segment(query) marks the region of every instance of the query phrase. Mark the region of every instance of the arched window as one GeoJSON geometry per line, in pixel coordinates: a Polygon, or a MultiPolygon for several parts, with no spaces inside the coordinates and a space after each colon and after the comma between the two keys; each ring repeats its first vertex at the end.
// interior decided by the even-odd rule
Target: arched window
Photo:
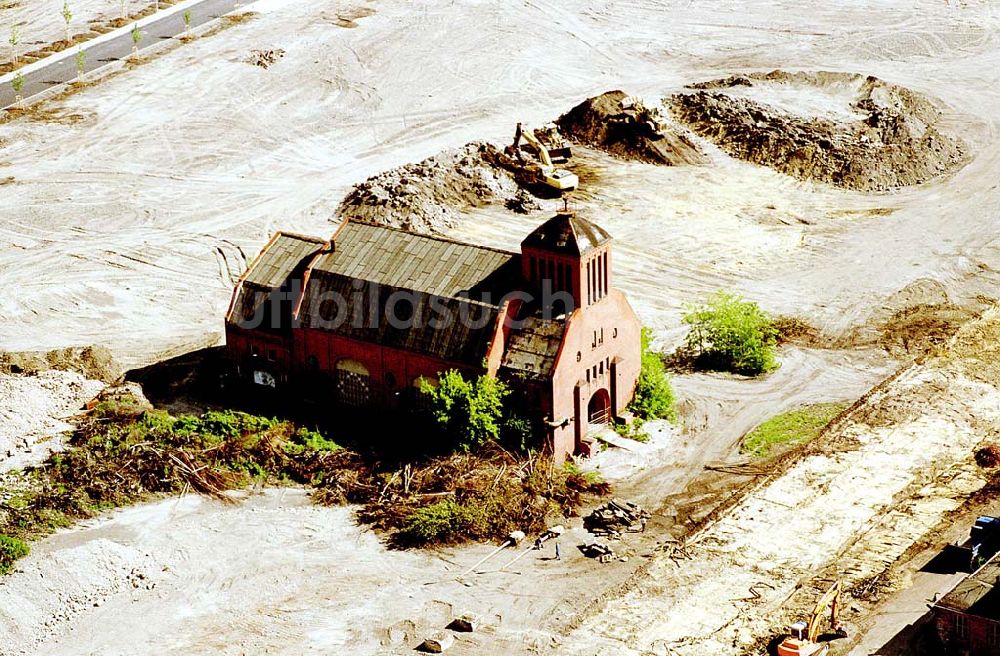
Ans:
{"type": "Polygon", "coordinates": [[[337,361],[335,368],[336,372],[335,389],[337,401],[351,406],[364,406],[370,402],[371,388],[369,372],[363,364],[355,360],[345,358],[337,361]]]}
{"type": "Polygon", "coordinates": [[[430,395],[424,390],[428,387],[435,389],[439,386],[439,382],[437,378],[432,376],[418,376],[412,380],[412,387],[413,389],[412,396],[415,408],[424,409],[429,406],[430,395]]]}

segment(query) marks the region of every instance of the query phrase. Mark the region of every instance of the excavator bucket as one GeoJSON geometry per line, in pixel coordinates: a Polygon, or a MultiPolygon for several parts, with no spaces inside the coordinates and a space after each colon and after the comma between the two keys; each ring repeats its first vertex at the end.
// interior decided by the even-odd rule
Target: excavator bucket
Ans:
{"type": "Polygon", "coordinates": [[[559,164],[567,162],[572,155],[571,147],[567,145],[562,147],[549,148],[548,153],[551,160],[554,164],[559,164]]]}

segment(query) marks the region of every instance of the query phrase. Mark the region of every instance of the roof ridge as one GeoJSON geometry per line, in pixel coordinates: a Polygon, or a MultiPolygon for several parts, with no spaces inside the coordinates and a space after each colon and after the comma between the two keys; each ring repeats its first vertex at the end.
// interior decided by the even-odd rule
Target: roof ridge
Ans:
{"type": "Polygon", "coordinates": [[[428,234],[418,232],[399,227],[382,225],[371,220],[354,217],[348,217],[343,220],[344,224],[353,223],[408,234],[421,238],[430,239],[442,242],[505,254],[506,255],[520,255],[519,252],[463,241],[448,237],[428,234]]]}
{"type": "Polygon", "coordinates": [[[473,305],[496,309],[500,307],[500,303],[491,303],[479,300],[468,296],[439,294],[411,287],[406,287],[384,283],[362,276],[349,276],[342,273],[321,269],[316,269],[318,275],[323,276],[334,277],[342,280],[357,281],[370,285],[374,285],[400,291],[412,292],[418,294],[450,300],[465,302],[473,305]]]}
{"type": "MultiPolygon", "coordinates": [[[[300,233],[283,230],[279,230],[274,234],[298,239],[319,244],[324,244],[329,241],[320,237],[317,237],[300,233]]],[[[269,247],[270,243],[265,246],[269,247]]]]}

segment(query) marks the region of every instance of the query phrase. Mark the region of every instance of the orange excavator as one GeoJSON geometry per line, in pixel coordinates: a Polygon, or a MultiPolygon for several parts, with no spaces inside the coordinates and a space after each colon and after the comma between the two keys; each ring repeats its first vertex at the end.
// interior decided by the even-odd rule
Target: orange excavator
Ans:
{"type": "Polygon", "coordinates": [[[838,615],[842,586],[842,582],[837,580],[828,591],[821,596],[814,608],[808,622],[802,621],[797,622],[790,627],[790,633],[777,648],[777,656],[826,656],[830,650],[829,643],[818,643],[820,632],[820,622],[828,606],[830,610],[830,619],[831,627],[838,636],[846,637],[846,632],[838,619],[838,615]]]}

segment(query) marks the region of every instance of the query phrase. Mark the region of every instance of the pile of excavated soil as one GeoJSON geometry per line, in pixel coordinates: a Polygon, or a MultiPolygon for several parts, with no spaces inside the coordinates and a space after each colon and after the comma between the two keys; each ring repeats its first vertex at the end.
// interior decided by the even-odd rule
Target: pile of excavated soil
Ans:
{"type": "Polygon", "coordinates": [[[965,325],[978,316],[991,305],[987,299],[958,305],[952,301],[941,282],[928,278],[922,278],[913,281],[889,296],[871,316],[865,324],[854,327],[848,335],[834,341],[834,348],[852,348],[866,346],[878,346],[895,357],[918,357],[930,354],[939,349],[965,325]]]}
{"type": "Polygon", "coordinates": [[[883,324],[879,345],[892,355],[919,355],[944,345],[964,324],[978,315],[974,310],[957,306],[950,303],[922,304],[905,308],[895,313],[883,324]]]}
{"type": "Polygon", "coordinates": [[[99,346],[87,346],[58,349],[46,352],[0,352],[0,374],[34,374],[51,370],[59,370],[75,372],[91,380],[98,380],[108,383],[115,381],[122,373],[109,350],[99,346]]]}
{"type": "Polygon", "coordinates": [[[709,163],[707,158],[681,127],[669,125],[662,116],[655,115],[655,120],[646,120],[641,108],[627,109],[623,104],[628,105],[628,95],[619,89],[587,99],[556,120],[561,133],[574,141],[591,146],[621,158],[665,165],[699,165],[709,163]]]}
{"type": "Polygon", "coordinates": [[[512,172],[516,167],[506,155],[491,143],[473,142],[461,148],[446,151],[414,164],[409,164],[378,174],[355,186],[340,204],[336,215],[341,218],[359,218],[380,224],[426,233],[440,232],[455,225],[464,210],[493,203],[503,203],[509,206],[521,206],[525,200],[519,195],[520,188],[512,172]]]}
{"type": "Polygon", "coordinates": [[[776,71],[765,74],[748,74],[692,85],[693,91],[674,95],[668,102],[675,117],[734,157],[770,167],[799,179],[820,181],[855,190],[880,191],[924,182],[957,169],[968,160],[965,144],[956,137],[939,131],[938,126],[942,112],[940,103],[912,90],[869,76],[830,72],[813,73],[776,71]]]}

